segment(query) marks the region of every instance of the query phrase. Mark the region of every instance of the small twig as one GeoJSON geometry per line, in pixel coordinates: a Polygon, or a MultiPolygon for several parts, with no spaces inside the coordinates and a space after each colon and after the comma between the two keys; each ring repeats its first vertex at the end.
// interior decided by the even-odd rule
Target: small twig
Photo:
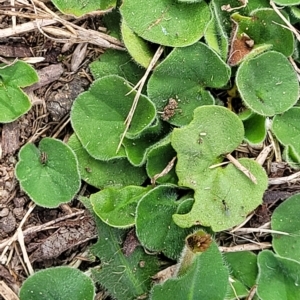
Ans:
{"type": "MultiPolygon", "coordinates": [[[[9,240],[0,257],[0,263],[2,262],[7,251],[12,243],[16,240],[17,240],[18,232],[17,230],[12,237],[9,240]]],[[[18,228],[20,228],[20,230],[29,216],[31,212],[32,212],[36,205],[32,203],[31,204],[30,206],[29,204],[29,208],[25,215],[21,221],[18,228]]]]}
{"type": "Polygon", "coordinates": [[[154,186],[156,182],[157,179],[164,176],[165,175],[173,168],[174,164],[175,161],[177,157],[175,155],[172,159],[162,171],[158,174],[157,174],[152,178],[151,179],[151,185],[154,186]]]}
{"type": "Polygon", "coordinates": [[[141,94],[142,89],[148,77],[149,73],[150,73],[157,62],[162,53],[163,53],[164,47],[160,45],[157,50],[150,63],[144,75],[140,81],[138,82],[140,83],[132,105],[127,117],[125,121],[126,126],[124,131],[122,135],[116,151],[117,154],[120,149],[126,134],[130,126],[134,113],[138,103],[139,98],[141,94]]]}
{"type": "Polygon", "coordinates": [[[272,150],[273,149],[273,145],[272,144],[265,147],[264,148],[260,153],[255,160],[262,166],[265,162],[269,154],[272,150]]]}
{"type": "Polygon", "coordinates": [[[295,35],[298,41],[300,41],[300,35],[297,31],[283,15],[279,10],[273,1],[271,0],[270,3],[270,4],[274,10],[278,15],[284,22],[295,35]]]}
{"type": "Polygon", "coordinates": [[[230,154],[227,154],[226,157],[229,161],[233,163],[237,168],[238,169],[242,172],[255,184],[257,184],[257,180],[255,176],[237,160],[230,154]]]}
{"type": "Polygon", "coordinates": [[[34,271],[30,262],[26,249],[24,241],[24,236],[22,232],[22,229],[19,227],[17,230],[18,241],[21,248],[23,254],[23,258],[25,263],[27,267],[27,269],[30,275],[33,275],[34,273],[34,271]]]}
{"type": "Polygon", "coordinates": [[[273,135],[271,131],[268,131],[268,135],[270,139],[273,146],[274,151],[275,155],[276,162],[281,162],[282,160],[280,148],[279,144],[275,137],[273,135]]]}
{"type": "Polygon", "coordinates": [[[272,244],[268,242],[262,242],[264,243],[254,244],[246,244],[229,247],[218,247],[221,252],[233,252],[248,251],[261,250],[269,248],[273,247],[272,246],[272,244]]]}
{"type": "Polygon", "coordinates": [[[257,285],[253,285],[255,286],[252,286],[247,297],[246,296],[246,300],[252,300],[256,293],[257,287],[257,285]]]}
{"type": "Polygon", "coordinates": [[[213,169],[221,166],[229,164],[231,162],[226,161],[218,164],[217,164],[209,166],[209,169],[213,169]]]}
{"type": "Polygon", "coordinates": [[[256,228],[241,228],[236,230],[235,231],[235,232],[252,233],[256,232],[261,233],[270,233],[282,235],[290,236],[292,235],[286,232],[278,231],[270,229],[256,228]]]}
{"type": "Polygon", "coordinates": [[[268,184],[271,185],[278,185],[288,183],[293,183],[299,181],[300,181],[300,172],[297,172],[295,173],[285,177],[269,178],[268,180],[268,184]]]}
{"type": "Polygon", "coordinates": [[[19,300],[19,298],[7,285],[4,281],[0,281],[0,295],[6,300],[19,300]]]}
{"type": "Polygon", "coordinates": [[[241,228],[252,218],[255,213],[254,212],[252,213],[248,216],[247,217],[241,224],[233,228],[230,232],[231,233],[233,233],[237,231],[241,228]]]}

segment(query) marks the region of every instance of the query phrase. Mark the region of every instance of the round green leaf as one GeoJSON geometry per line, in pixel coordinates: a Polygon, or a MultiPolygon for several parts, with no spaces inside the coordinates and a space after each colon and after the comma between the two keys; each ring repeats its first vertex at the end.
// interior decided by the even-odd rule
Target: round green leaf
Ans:
{"type": "MultiPolygon", "coordinates": [[[[101,78],[95,81],[87,92],[82,93],[74,102],[71,112],[71,118],[72,126],[82,145],[92,157],[102,160],[107,160],[120,157],[125,157],[125,152],[123,147],[117,154],[116,152],[121,136],[125,130],[125,126],[124,122],[131,108],[135,94],[135,92],[128,94],[132,89],[128,82],[124,79],[116,75],[112,75],[101,78]]],[[[136,110],[127,134],[128,139],[140,136],[142,131],[149,127],[155,119],[156,113],[154,105],[147,97],[142,95],[139,100],[136,110]]]]}
{"type": "Polygon", "coordinates": [[[284,300],[299,300],[300,288],[299,282],[300,274],[300,263],[294,260],[281,257],[276,255],[272,252],[268,250],[264,250],[258,254],[258,261],[259,273],[257,281],[257,292],[259,299],[266,300],[273,300],[277,299],[284,300]]]}
{"type": "Polygon", "coordinates": [[[162,251],[167,256],[172,259],[178,259],[184,244],[185,237],[191,232],[191,230],[183,229],[177,226],[172,219],[172,214],[177,213],[175,212],[183,213],[187,212],[191,207],[192,201],[184,202],[186,204],[179,207],[182,201],[177,201],[177,192],[175,186],[166,185],[162,185],[153,189],[143,196],[143,197],[138,204],[136,212],[136,232],[139,239],[143,246],[152,251],[162,251]]]}
{"type": "Polygon", "coordinates": [[[124,228],[132,226],[135,224],[135,212],[137,204],[144,194],[149,191],[149,188],[140,187],[136,186],[127,186],[121,189],[111,188],[106,188],[99,192],[94,194],[90,197],[93,208],[96,214],[101,218],[103,222],[113,227],[124,228]]]}
{"type": "Polygon", "coordinates": [[[73,198],[80,188],[80,179],[76,157],[71,148],[62,142],[51,138],[43,138],[39,144],[39,148],[32,144],[27,144],[23,146],[19,153],[19,161],[16,166],[16,176],[20,183],[21,188],[25,191],[34,202],[40,206],[52,208],[69,201],[73,198]]]}
{"type": "Polygon", "coordinates": [[[275,116],[273,120],[272,129],[276,137],[280,142],[282,144],[287,147],[288,146],[292,147],[295,153],[299,158],[300,154],[300,145],[299,141],[300,135],[300,125],[299,121],[300,115],[300,107],[293,107],[281,115],[275,116]]]}
{"type": "Polygon", "coordinates": [[[1,64],[0,73],[0,122],[4,123],[11,122],[15,120],[19,117],[27,112],[31,107],[31,103],[29,97],[19,88],[28,86],[38,81],[38,76],[34,69],[29,65],[22,61],[18,61],[12,65],[4,67],[1,64]]]}
{"type": "Polygon", "coordinates": [[[97,160],[90,156],[86,150],[82,146],[76,135],[74,134],[69,138],[68,145],[72,148],[76,155],[78,160],[80,174],[82,179],[89,184],[101,189],[112,186],[117,187],[122,187],[128,185],[141,185],[145,181],[147,177],[145,169],[132,166],[127,159],[118,159],[106,161],[97,160]]]}
{"type": "Polygon", "coordinates": [[[208,5],[203,1],[200,3],[187,4],[183,3],[177,3],[171,0],[151,0],[153,1],[143,0],[138,1],[132,0],[124,0],[120,10],[123,17],[130,28],[140,36],[146,40],[159,44],[174,47],[182,47],[193,44],[201,38],[210,19],[210,11],[208,5]]]}
{"type": "Polygon", "coordinates": [[[178,161],[175,169],[179,179],[179,185],[191,188],[195,191],[195,202],[190,213],[183,215],[175,214],[173,218],[176,224],[182,227],[189,227],[193,225],[198,224],[205,226],[211,226],[214,231],[220,231],[234,226],[242,222],[250,211],[256,208],[262,201],[262,195],[267,186],[267,177],[262,167],[255,162],[249,159],[240,159],[239,162],[255,176],[257,180],[257,184],[255,184],[232,164],[225,167],[211,168],[209,167],[223,161],[223,155],[232,151],[242,142],[244,134],[241,120],[233,113],[224,107],[212,106],[203,106],[195,109],[193,121],[188,125],[178,129],[174,129],[171,138],[172,145],[176,152],[178,161]]]}
{"type": "MultiPolygon", "coordinates": [[[[164,61],[156,67],[148,83],[148,94],[150,98],[156,105],[158,112],[163,113],[172,99],[176,101],[177,105],[173,115],[168,118],[169,123],[176,125],[185,125],[191,121],[193,116],[193,112],[196,107],[207,104],[213,104],[214,100],[210,93],[204,89],[207,87],[215,88],[225,86],[230,77],[230,69],[220,57],[207,46],[202,43],[197,43],[191,46],[183,48],[175,48],[164,61]]],[[[161,116],[164,120],[164,115],[161,116]]]]}
{"type": "Polygon", "coordinates": [[[56,300],[61,299],[84,300],[93,300],[95,295],[95,290],[94,285],[91,279],[78,269],[62,266],[64,267],[47,268],[46,270],[42,270],[29,277],[23,284],[20,291],[20,300],[56,300]]]}
{"type": "Polygon", "coordinates": [[[154,51],[151,48],[149,43],[148,43],[131,30],[128,26],[124,20],[123,21],[121,25],[121,29],[123,42],[127,50],[135,61],[139,64],[145,68],[147,68],[149,65],[154,55],[154,51]]]}
{"type": "Polygon", "coordinates": [[[300,200],[300,193],[289,198],[279,205],[272,214],[272,218],[271,222],[273,230],[285,232],[291,235],[283,235],[273,234],[273,239],[272,243],[274,249],[277,254],[283,257],[290,258],[296,260],[300,263],[300,254],[298,250],[300,246],[300,222],[299,218],[300,200]]]}
{"type": "Polygon", "coordinates": [[[299,85],[296,73],[287,58],[279,52],[270,51],[248,60],[244,61],[240,66],[237,72],[236,79],[236,83],[241,96],[243,100],[248,107],[259,115],[270,116],[282,113],[292,107],[297,102],[299,91],[299,85]]]}

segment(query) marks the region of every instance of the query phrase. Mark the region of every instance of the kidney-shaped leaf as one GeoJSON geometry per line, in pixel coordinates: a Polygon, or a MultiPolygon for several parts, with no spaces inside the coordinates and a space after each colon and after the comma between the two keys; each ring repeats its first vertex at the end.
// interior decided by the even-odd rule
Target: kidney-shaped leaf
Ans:
{"type": "Polygon", "coordinates": [[[32,144],[27,144],[23,146],[19,153],[19,161],[16,166],[16,176],[20,183],[21,188],[25,191],[36,204],[45,207],[56,207],[63,203],[70,201],[78,191],[80,187],[80,179],[77,160],[75,155],[70,147],[58,140],[50,138],[44,138],[40,143],[38,148],[32,144]]]}
{"type": "Polygon", "coordinates": [[[0,69],[0,122],[6,123],[7,122],[11,122],[15,120],[19,117],[27,112],[31,107],[31,103],[29,97],[19,88],[28,86],[38,81],[38,77],[37,74],[33,68],[24,62],[19,61],[14,64],[0,69]]]}
{"type": "Polygon", "coordinates": [[[174,129],[171,140],[172,145],[177,153],[178,162],[175,169],[179,179],[179,185],[185,186],[195,190],[195,202],[192,209],[189,213],[184,215],[176,214],[173,216],[175,223],[182,227],[189,227],[196,224],[200,224],[204,226],[211,226],[214,231],[220,231],[231,227],[243,221],[249,212],[256,208],[262,201],[262,195],[267,186],[267,177],[262,167],[255,162],[249,159],[240,159],[239,162],[255,176],[257,180],[257,184],[254,183],[233,165],[229,165],[223,168],[208,168],[213,165],[219,163],[223,160],[223,155],[232,151],[239,145],[243,139],[244,134],[241,120],[233,113],[223,107],[211,106],[203,106],[196,109],[194,113],[194,119],[189,125],[179,129],[174,129]]]}
{"type": "Polygon", "coordinates": [[[187,4],[183,3],[177,3],[172,0],[151,0],[153,1],[143,0],[138,1],[132,0],[124,0],[120,10],[123,17],[129,27],[141,37],[154,43],[174,47],[182,47],[193,44],[201,38],[210,19],[210,11],[208,5],[203,1],[200,3],[187,4]]]}
{"type": "Polygon", "coordinates": [[[29,277],[23,284],[20,291],[20,300],[54,300],[61,299],[84,300],[93,300],[95,295],[95,290],[94,285],[91,279],[78,269],[62,266],[61,267],[49,268],[45,270],[42,270],[29,277]]]}
{"type": "Polygon", "coordinates": [[[163,114],[162,118],[175,125],[185,125],[191,121],[193,116],[193,112],[196,107],[207,104],[213,104],[214,100],[210,93],[204,89],[207,87],[215,88],[225,86],[230,77],[230,69],[220,57],[206,45],[200,42],[191,46],[183,48],[175,48],[164,61],[160,65],[156,67],[149,81],[147,89],[149,97],[156,105],[158,111],[162,113],[167,109],[171,99],[177,102],[173,115],[170,116],[163,114]]]}
{"type": "MultiPolygon", "coordinates": [[[[87,92],[81,94],[74,102],[71,113],[71,120],[73,128],[83,146],[93,158],[107,160],[119,157],[125,157],[125,151],[123,147],[116,153],[117,148],[120,141],[120,137],[125,130],[125,126],[124,122],[130,110],[135,95],[135,91],[126,96],[131,91],[131,87],[126,80],[116,75],[103,77],[95,81],[87,92]]],[[[147,97],[142,95],[139,100],[132,122],[127,134],[128,138],[138,137],[142,131],[151,125],[155,118],[156,112],[154,105],[147,97]]]]}
{"type": "Polygon", "coordinates": [[[241,96],[246,105],[252,110],[258,114],[266,116],[274,116],[272,115],[283,113],[294,105],[298,99],[299,89],[299,85],[296,72],[295,71],[286,57],[281,53],[273,51],[269,51],[249,60],[244,61],[239,68],[236,77],[236,83],[241,96]]]}

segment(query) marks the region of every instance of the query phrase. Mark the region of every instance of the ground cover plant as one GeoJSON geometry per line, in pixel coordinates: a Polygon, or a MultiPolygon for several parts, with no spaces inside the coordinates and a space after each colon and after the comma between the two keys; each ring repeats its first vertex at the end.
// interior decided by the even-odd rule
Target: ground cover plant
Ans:
{"type": "MultiPolygon", "coordinates": [[[[19,151],[15,174],[22,189],[36,205],[47,208],[55,208],[75,199],[80,201],[95,219],[98,241],[91,247],[90,253],[100,261],[84,273],[65,266],[50,268],[36,272],[25,281],[20,290],[20,299],[95,299],[95,286],[106,291],[111,299],[214,299],[298,299],[300,293],[299,220],[298,216],[300,197],[297,193],[281,203],[267,203],[266,196],[272,185],[297,182],[300,159],[300,111],[298,106],[299,92],[299,36],[296,29],[300,20],[299,1],[218,0],[204,1],[145,0],[101,1],[69,1],[67,7],[65,1],[51,0],[55,7],[64,14],[71,14],[78,17],[97,9],[108,10],[102,20],[112,37],[122,40],[125,49],[108,49],[88,66],[94,79],[89,88],[77,96],[69,113],[72,132],[66,143],[52,137],[44,137],[36,144],[28,143],[19,151]],[[274,178],[272,168],[281,161],[281,153],[290,176],[274,178]],[[83,181],[89,188],[89,193],[79,192],[83,181]],[[257,218],[256,226],[250,221],[257,218]]],[[[6,123],[12,122],[30,110],[32,103],[21,89],[39,80],[36,71],[23,62],[19,61],[10,65],[2,65],[0,71],[0,122],[6,123]]]]}

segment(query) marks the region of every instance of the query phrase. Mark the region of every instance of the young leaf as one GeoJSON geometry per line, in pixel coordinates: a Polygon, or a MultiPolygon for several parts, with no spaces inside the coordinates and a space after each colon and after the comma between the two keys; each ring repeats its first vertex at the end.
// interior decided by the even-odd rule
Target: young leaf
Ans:
{"type": "Polygon", "coordinates": [[[244,121],[243,121],[245,132],[245,140],[251,144],[259,144],[263,142],[265,138],[267,133],[266,126],[265,127],[266,118],[260,115],[253,113],[244,121]]]}
{"type": "Polygon", "coordinates": [[[172,161],[176,156],[176,152],[172,147],[170,141],[170,135],[163,139],[153,146],[149,151],[147,159],[147,163],[146,167],[147,173],[150,178],[154,178],[158,174],[164,175],[155,180],[155,182],[160,183],[170,183],[177,184],[178,180],[175,170],[175,162],[173,162],[173,166],[169,165],[172,161]],[[167,171],[166,174],[160,174],[169,166],[170,166],[170,170],[167,171]]]}
{"type": "Polygon", "coordinates": [[[107,188],[97,193],[91,195],[90,200],[94,210],[96,214],[100,217],[102,221],[109,225],[113,227],[122,228],[133,226],[135,223],[135,213],[137,204],[140,199],[148,192],[151,187],[146,188],[142,187],[134,186],[127,186],[121,189],[111,188],[107,188]]]}
{"type": "Polygon", "coordinates": [[[172,219],[172,214],[177,213],[185,213],[191,209],[191,201],[186,202],[185,205],[180,206],[183,201],[177,201],[177,194],[175,186],[165,185],[161,185],[148,192],[140,201],[137,207],[136,214],[136,228],[138,237],[143,246],[152,251],[157,251],[162,252],[171,259],[175,259],[179,258],[180,252],[184,245],[184,240],[186,236],[190,231],[190,230],[183,229],[177,226],[172,219]]]}
{"type": "Polygon", "coordinates": [[[206,45],[199,42],[191,46],[182,48],[175,48],[161,64],[156,67],[148,83],[148,94],[150,98],[155,104],[158,110],[162,115],[162,119],[166,120],[172,124],[181,126],[189,123],[192,119],[194,109],[199,106],[214,103],[214,99],[210,93],[204,88],[208,87],[215,88],[225,86],[230,77],[230,69],[220,57],[206,45]],[[170,105],[171,100],[176,102],[176,106],[173,115],[167,116],[166,112],[170,105]]]}
{"type": "MultiPolygon", "coordinates": [[[[222,257],[215,242],[213,242],[206,251],[192,254],[194,256],[191,262],[187,267],[185,274],[177,278],[173,278],[169,279],[162,284],[156,285],[153,287],[150,300],[183,300],[181,299],[190,300],[197,300],[201,299],[210,300],[223,300],[227,294],[228,274],[228,269],[223,264],[222,257]]],[[[185,252],[189,250],[185,248],[183,253],[182,260],[185,260],[185,252]]]]}
{"type": "Polygon", "coordinates": [[[297,102],[299,91],[299,85],[296,72],[295,71],[286,57],[278,52],[270,51],[248,60],[244,61],[240,66],[237,72],[236,79],[236,83],[242,99],[249,108],[260,115],[267,116],[271,116],[285,112],[297,102]]]}
{"type": "Polygon", "coordinates": [[[300,156],[300,146],[299,142],[300,130],[299,122],[300,112],[300,107],[293,107],[281,115],[275,116],[273,120],[272,129],[276,137],[285,147],[289,146],[293,148],[293,150],[298,157],[300,156]]]}
{"type": "Polygon", "coordinates": [[[91,279],[78,269],[64,266],[59,266],[61,267],[49,268],[39,271],[28,278],[23,284],[20,290],[20,300],[54,300],[61,299],[84,300],[93,300],[95,295],[95,290],[94,285],[91,279]]]}
{"type": "Polygon", "coordinates": [[[136,84],[144,74],[144,70],[132,61],[132,59],[128,53],[120,51],[108,49],[99,57],[99,59],[92,62],[89,66],[92,74],[95,79],[99,79],[105,76],[112,75],[117,75],[124,78],[129,82],[136,84]]]}
{"type": "Polygon", "coordinates": [[[193,44],[200,39],[203,35],[207,24],[210,19],[210,11],[208,5],[203,1],[200,3],[187,4],[183,3],[177,3],[171,0],[153,0],[150,2],[147,0],[134,1],[136,0],[124,0],[120,10],[123,18],[127,24],[133,31],[146,40],[159,44],[174,47],[182,47],[193,44]]]}
{"type": "Polygon", "coordinates": [[[259,298],[263,300],[272,300],[276,299],[285,300],[299,300],[300,288],[299,282],[300,274],[300,263],[294,260],[286,258],[281,257],[268,250],[264,250],[258,254],[258,261],[259,273],[257,281],[257,293],[259,298]]]}
{"type": "Polygon", "coordinates": [[[58,206],[62,203],[68,202],[73,198],[80,188],[80,179],[77,160],[75,155],[71,148],[59,140],[57,140],[50,138],[45,138],[40,141],[38,149],[34,144],[29,143],[22,147],[19,153],[19,161],[16,166],[16,176],[20,183],[21,187],[35,203],[43,207],[53,208],[58,206]]]}
{"type": "Polygon", "coordinates": [[[296,260],[300,263],[300,254],[298,250],[300,246],[300,235],[299,237],[300,229],[299,211],[300,207],[300,194],[296,194],[286,200],[277,207],[273,213],[271,222],[273,230],[284,232],[290,235],[281,235],[274,233],[272,242],[274,250],[277,254],[283,257],[290,258],[296,260]]]}
{"type": "Polygon", "coordinates": [[[243,251],[239,252],[224,253],[224,258],[228,266],[232,276],[237,279],[247,287],[250,288],[256,283],[256,279],[258,271],[257,262],[257,256],[253,252],[247,251],[243,251]]]}
{"type": "Polygon", "coordinates": [[[152,50],[149,43],[148,43],[131,30],[128,26],[124,20],[123,19],[121,26],[122,38],[125,46],[127,50],[135,61],[140,65],[146,68],[148,67],[154,55],[154,53],[153,48],[152,50]]]}
{"type": "Polygon", "coordinates": [[[31,103],[29,97],[19,88],[28,86],[38,81],[38,76],[34,69],[29,65],[22,61],[18,61],[12,65],[4,67],[5,66],[1,65],[0,72],[0,122],[5,123],[11,122],[15,120],[19,117],[27,112],[31,107],[31,103]]]}
{"type": "MultiPolygon", "coordinates": [[[[120,157],[125,157],[125,151],[123,147],[116,153],[117,148],[120,141],[120,137],[125,130],[125,126],[124,122],[130,110],[136,92],[126,95],[131,91],[131,87],[125,79],[115,75],[103,77],[95,81],[87,92],[81,93],[74,103],[71,112],[71,120],[72,126],[75,132],[83,146],[92,157],[102,160],[108,160],[120,157]]],[[[154,105],[147,97],[142,95],[139,100],[131,125],[127,133],[127,138],[137,138],[144,130],[150,126],[155,119],[156,113],[154,105]]]]}
{"type": "Polygon", "coordinates": [[[176,152],[178,161],[176,167],[176,172],[178,176],[180,186],[188,187],[195,190],[195,202],[191,211],[187,214],[183,215],[175,214],[173,217],[176,224],[183,227],[189,227],[193,225],[198,224],[205,226],[211,226],[214,231],[220,231],[231,227],[242,222],[250,211],[256,208],[261,203],[263,193],[267,186],[267,177],[262,167],[255,162],[249,159],[240,159],[239,162],[255,176],[257,180],[257,184],[254,183],[233,165],[229,165],[223,168],[219,167],[209,168],[211,166],[220,163],[224,154],[229,153],[235,149],[242,141],[244,134],[241,120],[233,113],[223,107],[211,106],[202,106],[194,110],[194,119],[189,125],[178,129],[174,129],[171,138],[172,145],[176,152]]]}
{"type": "Polygon", "coordinates": [[[140,185],[146,180],[147,176],[145,169],[132,166],[127,159],[118,159],[106,161],[97,160],[90,156],[84,148],[75,134],[73,134],[68,141],[68,145],[72,148],[76,155],[79,165],[79,169],[81,177],[87,183],[100,189],[107,187],[122,187],[128,185],[140,185]]]}

